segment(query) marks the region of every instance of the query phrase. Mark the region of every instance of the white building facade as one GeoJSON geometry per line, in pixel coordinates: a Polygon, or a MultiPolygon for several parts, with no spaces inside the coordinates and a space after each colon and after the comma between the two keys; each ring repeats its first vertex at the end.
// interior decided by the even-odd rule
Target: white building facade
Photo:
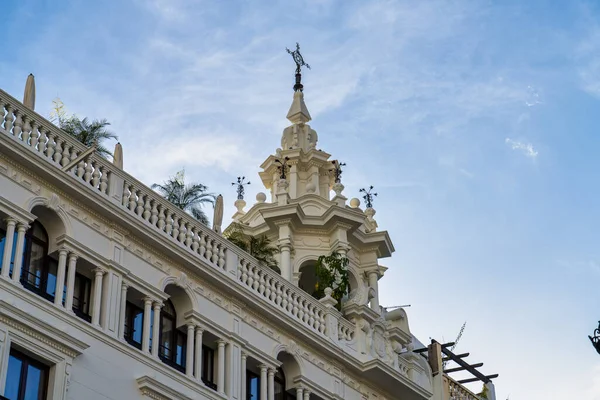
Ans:
{"type": "Polygon", "coordinates": [[[355,198],[347,205],[342,186],[332,178],[330,155],[316,148],[317,136],[307,123],[311,120],[301,92],[296,92],[288,118],[292,124],[284,130],[281,147],[263,163],[260,176],[271,197],[259,193],[256,204],[244,211],[245,202],[238,200],[234,220],[250,234],[265,234],[281,249],[278,258],[281,275],[263,266],[222,236],[178,209],[123,170],[93,152],[0,89],[0,394],[9,399],[231,399],[235,400],[334,399],[431,399],[434,394],[435,379],[425,358],[412,352],[414,340],[403,309],[383,313],[378,301],[378,281],[387,269],[378,262],[395,250],[386,231],[378,231],[373,208],[362,209],[355,198]],[[315,259],[335,251],[349,259],[350,294],[338,310],[330,296],[317,300],[304,290],[311,286],[315,259]],[[287,158],[289,169],[282,180],[277,161],[287,158]]]}

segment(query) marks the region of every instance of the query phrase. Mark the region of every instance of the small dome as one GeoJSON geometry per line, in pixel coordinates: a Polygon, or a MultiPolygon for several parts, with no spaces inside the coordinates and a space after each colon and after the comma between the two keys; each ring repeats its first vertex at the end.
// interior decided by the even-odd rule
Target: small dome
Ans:
{"type": "Polygon", "coordinates": [[[354,208],[358,208],[360,205],[360,200],[357,198],[352,198],[350,201],[350,207],[354,208]]]}
{"type": "Polygon", "coordinates": [[[256,201],[259,203],[264,203],[266,200],[266,194],[262,192],[258,192],[256,196],[256,201]]]}

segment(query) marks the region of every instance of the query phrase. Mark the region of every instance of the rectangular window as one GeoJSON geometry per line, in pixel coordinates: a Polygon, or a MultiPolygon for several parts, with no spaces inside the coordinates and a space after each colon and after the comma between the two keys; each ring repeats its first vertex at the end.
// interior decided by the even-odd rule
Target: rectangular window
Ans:
{"type": "MultiPolygon", "coordinates": [[[[90,309],[89,303],[91,290],[91,280],[83,275],[76,273],[75,278],[73,296],[73,306],[72,308],[75,314],[86,321],[91,322],[90,309]]],[[[66,296],[66,283],[63,293],[63,303],[64,303],[66,296]]]]}
{"type": "Polygon", "coordinates": [[[247,400],[259,400],[260,396],[260,377],[256,374],[251,371],[247,370],[247,391],[246,389],[247,396],[247,400]]]}
{"type": "Polygon", "coordinates": [[[128,343],[135,347],[141,349],[142,345],[143,316],[144,310],[130,302],[126,302],[126,319],[124,335],[128,343]]]}
{"type": "Polygon", "coordinates": [[[4,396],[10,400],[45,400],[47,395],[48,377],[48,367],[18,351],[11,349],[9,359],[6,383],[5,392],[4,396]]]}
{"type": "Polygon", "coordinates": [[[215,391],[217,387],[214,381],[214,350],[204,345],[202,347],[202,374],[201,378],[204,384],[215,391]]]}

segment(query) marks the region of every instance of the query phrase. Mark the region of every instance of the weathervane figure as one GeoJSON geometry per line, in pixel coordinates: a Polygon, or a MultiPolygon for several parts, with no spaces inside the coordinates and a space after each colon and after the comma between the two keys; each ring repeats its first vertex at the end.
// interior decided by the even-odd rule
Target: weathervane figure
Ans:
{"type": "Polygon", "coordinates": [[[340,162],[339,160],[335,160],[331,162],[334,166],[334,170],[329,170],[334,173],[335,183],[341,183],[342,169],[343,166],[346,166],[346,163],[340,162]]]}
{"type": "Polygon", "coordinates": [[[292,51],[286,47],[286,51],[291,54],[294,61],[296,65],[296,83],[294,86],[294,91],[303,91],[303,86],[301,83],[301,67],[304,66],[309,69],[311,69],[310,65],[309,65],[304,61],[303,57],[300,52],[300,48],[299,43],[296,43],[296,50],[292,51]]]}
{"type": "Polygon", "coordinates": [[[364,193],[363,199],[365,200],[366,206],[368,208],[372,208],[374,197],[376,197],[378,193],[372,193],[372,190],[375,188],[371,185],[367,191],[365,188],[359,189],[359,192],[364,193]]]}
{"type": "Polygon", "coordinates": [[[231,186],[237,185],[237,199],[239,200],[243,200],[244,198],[245,189],[244,185],[250,185],[250,181],[244,182],[245,178],[244,176],[240,177],[237,177],[237,182],[233,182],[231,186]]]}

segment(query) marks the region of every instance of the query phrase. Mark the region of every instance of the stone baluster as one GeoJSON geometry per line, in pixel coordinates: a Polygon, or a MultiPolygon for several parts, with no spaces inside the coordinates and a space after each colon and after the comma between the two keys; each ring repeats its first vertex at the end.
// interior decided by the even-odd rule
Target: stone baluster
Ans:
{"type": "Polygon", "coordinates": [[[204,256],[208,261],[210,261],[212,256],[212,239],[205,235],[206,243],[206,252],[204,256]]]}
{"type": "Polygon", "coordinates": [[[65,167],[70,161],[70,152],[71,146],[69,146],[67,142],[64,142],[64,145],[62,155],[60,162],[60,166],[65,167]]]}
{"type": "Polygon", "coordinates": [[[144,210],[142,216],[144,220],[148,221],[150,220],[151,212],[152,206],[151,208],[151,203],[150,196],[146,194],[143,209],[144,210]]]}
{"type": "Polygon", "coordinates": [[[171,236],[176,240],[178,240],[179,230],[179,218],[174,212],[173,217],[173,225],[172,232],[171,236]]]}
{"type": "Polygon", "coordinates": [[[219,268],[223,269],[225,267],[226,263],[226,258],[223,244],[221,244],[220,246],[219,244],[218,260],[218,264],[219,268]]]}
{"type": "Polygon", "coordinates": [[[109,171],[108,171],[107,167],[102,167],[101,171],[100,184],[99,189],[102,194],[106,194],[107,192],[109,175],[109,171]]]}
{"type": "Polygon", "coordinates": [[[137,199],[135,211],[136,215],[140,216],[141,217],[143,216],[144,206],[144,196],[141,190],[138,190],[136,194],[137,195],[137,199]]]}
{"type": "Polygon", "coordinates": [[[45,154],[47,142],[48,142],[50,137],[49,135],[49,131],[44,127],[40,126],[39,129],[39,137],[38,141],[37,146],[38,151],[43,155],[45,154]]]}
{"type": "Polygon", "coordinates": [[[46,148],[46,157],[51,160],[53,160],[54,153],[55,151],[56,141],[56,137],[57,136],[53,135],[52,136],[48,135],[48,140],[46,148]]]}
{"type": "Polygon", "coordinates": [[[166,222],[165,232],[166,232],[170,237],[173,229],[173,213],[171,213],[168,209],[166,215],[167,215],[166,222]]]}
{"type": "Polygon", "coordinates": [[[31,128],[30,141],[30,146],[31,146],[33,150],[37,151],[37,146],[39,138],[38,125],[34,122],[36,121],[31,121],[30,124],[31,128]]]}
{"type": "Polygon", "coordinates": [[[212,250],[212,254],[213,252],[211,259],[212,263],[218,265],[217,261],[218,261],[219,254],[219,250],[217,240],[213,240],[212,243],[213,247],[212,250]]]}
{"type": "Polygon", "coordinates": [[[152,200],[151,205],[150,218],[149,220],[152,226],[157,226],[158,216],[157,202],[156,200],[152,200]]]}
{"type": "Polygon", "coordinates": [[[136,205],[137,203],[136,192],[134,189],[133,185],[130,185],[129,190],[130,193],[128,201],[128,207],[131,212],[135,212],[136,205]]]}
{"type": "Polygon", "coordinates": [[[12,128],[13,130],[14,115],[12,110],[12,106],[8,105],[5,106],[7,113],[4,119],[4,128],[10,135],[12,128]]]}
{"type": "Polygon", "coordinates": [[[192,228],[190,223],[188,222],[185,227],[186,232],[185,237],[185,246],[189,248],[191,248],[191,246],[193,239],[193,233],[192,228]]]}
{"type": "Polygon", "coordinates": [[[91,182],[92,176],[92,168],[91,157],[88,157],[86,162],[84,175],[83,179],[85,183],[89,184],[91,182]]]}
{"type": "Polygon", "coordinates": [[[165,210],[163,206],[161,205],[157,208],[159,208],[158,220],[157,225],[159,229],[159,230],[163,231],[165,227],[166,223],[165,210]]]}
{"type": "Polygon", "coordinates": [[[55,146],[54,150],[53,159],[55,163],[59,163],[61,161],[62,157],[62,141],[57,135],[55,138],[55,146]]]}
{"type": "Polygon", "coordinates": [[[31,125],[31,119],[25,116],[23,118],[24,123],[23,124],[22,137],[22,141],[23,141],[25,145],[30,145],[29,141],[31,133],[32,128],[31,125]]]}
{"type": "Polygon", "coordinates": [[[206,249],[206,244],[207,246],[206,239],[206,235],[203,233],[199,232],[200,238],[200,250],[199,254],[201,257],[205,257],[206,249]]]}
{"type": "Polygon", "coordinates": [[[199,239],[198,228],[191,228],[192,239],[191,248],[194,253],[198,253],[199,243],[199,239]]]}
{"type": "Polygon", "coordinates": [[[180,243],[185,244],[185,240],[187,232],[186,229],[185,220],[184,222],[182,218],[180,221],[181,221],[178,238],[176,238],[180,243]]]}
{"type": "Polygon", "coordinates": [[[13,134],[16,138],[20,138],[20,137],[22,130],[22,124],[23,126],[22,117],[21,113],[17,110],[14,111],[15,119],[13,129],[13,134]]]}

